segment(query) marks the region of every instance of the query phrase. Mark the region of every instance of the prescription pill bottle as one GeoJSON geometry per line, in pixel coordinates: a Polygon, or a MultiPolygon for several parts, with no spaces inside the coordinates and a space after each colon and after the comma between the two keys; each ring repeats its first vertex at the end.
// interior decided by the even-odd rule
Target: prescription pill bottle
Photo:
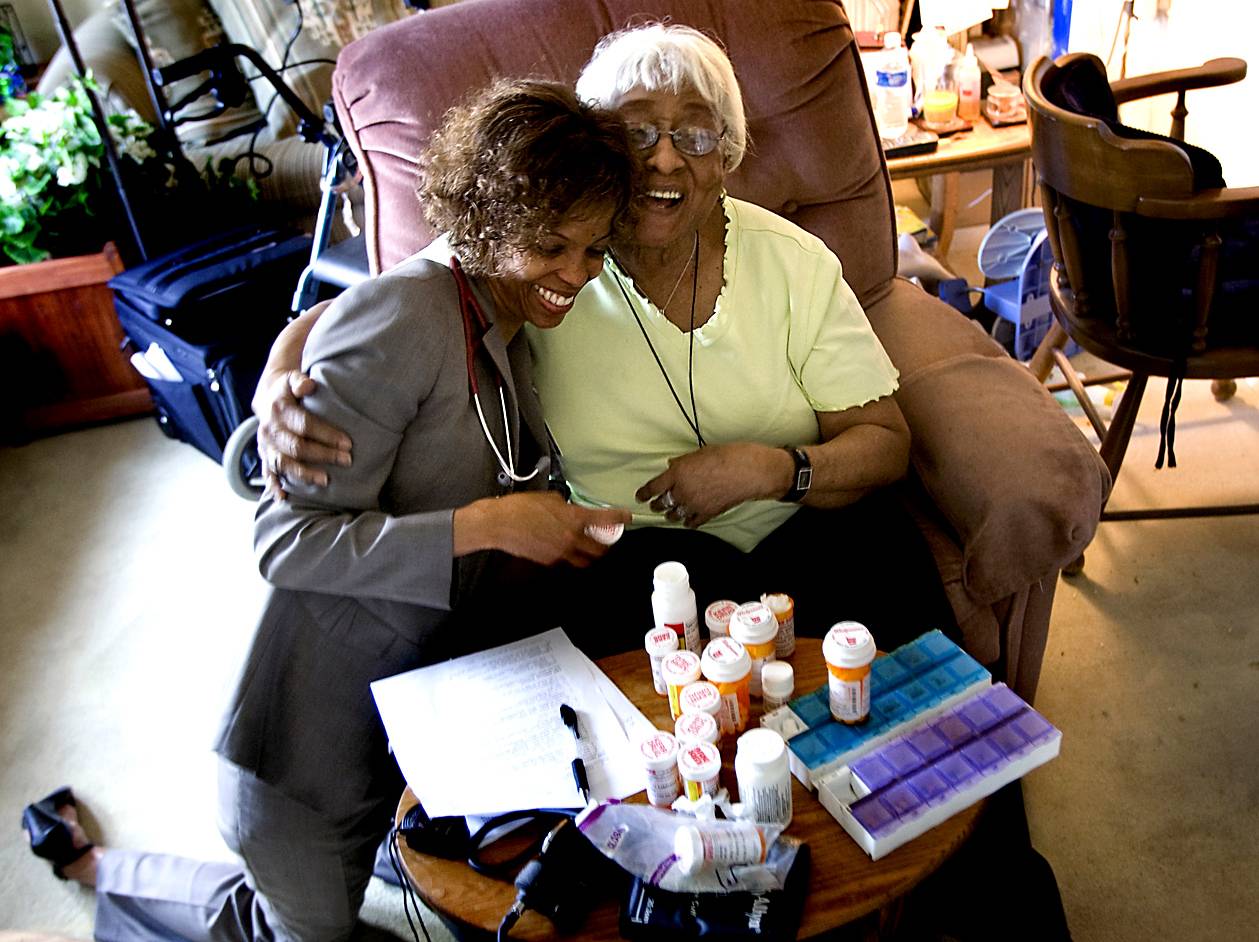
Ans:
{"type": "Polygon", "coordinates": [[[774,614],[778,623],[778,633],[775,639],[775,652],[778,659],[789,657],[795,652],[795,641],[794,602],[790,595],[779,593],[761,595],[761,600],[774,614]]]}
{"type": "Polygon", "coordinates": [[[667,689],[661,671],[661,664],[667,656],[678,650],[679,642],[677,633],[671,628],[654,628],[646,633],[645,640],[645,648],[650,660],[653,682],[656,692],[661,695],[667,695],[667,689]]]}
{"type": "Polygon", "coordinates": [[[674,720],[681,714],[682,708],[679,699],[682,688],[689,684],[699,680],[701,676],[701,657],[692,651],[678,650],[664,658],[661,665],[661,675],[666,687],[666,692],[669,699],[671,715],[674,720]]]}
{"type": "Polygon", "coordinates": [[[738,738],[734,765],[739,796],[745,813],[757,822],[789,824],[792,818],[792,790],[786,742],[777,731],[766,728],[756,728],[746,732],[738,738]]]}
{"type": "Polygon", "coordinates": [[[706,742],[691,742],[678,747],[677,764],[684,792],[689,799],[696,800],[705,795],[715,796],[718,790],[721,765],[721,754],[716,746],[706,742]]]}
{"type": "Polygon", "coordinates": [[[695,594],[690,585],[688,571],[682,563],[670,561],[659,564],[653,571],[653,593],[651,599],[655,627],[671,627],[677,632],[681,646],[686,649],[698,653],[700,649],[700,636],[695,594]]]}
{"type": "Polygon", "coordinates": [[[679,702],[682,712],[701,713],[707,713],[716,718],[720,715],[722,704],[721,694],[716,685],[706,680],[697,680],[685,686],[679,693],[679,702]]]}
{"type": "Polygon", "coordinates": [[[654,731],[640,742],[639,749],[645,772],[647,797],[652,806],[668,808],[681,794],[681,782],[677,763],[678,747],[676,738],[667,732],[654,731]]]}
{"type": "Polygon", "coordinates": [[[730,637],[743,644],[751,661],[750,692],[752,696],[761,696],[761,672],[764,664],[775,659],[775,640],[778,629],[778,622],[772,611],[762,602],[750,602],[739,606],[730,621],[730,637]]]}
{"type": "Polygon", "coordinates": [[[750,821],[731,822],[720,828],[705,824],[683,825],[674,832],[674,850],[680,870],[688,875],[704,869],[763,863],[767,857],[768,845],[763,828],[750,821]]]}
{"type": "Polygon", "coordinates": [[[711,638],[728,635],[730,618],[734,613],[738,606],[734,601],[722,599],[712,603],[705,609],[705,623],[711,638]]]}
{"type": "Polygon", "coordinates": [[[765,665],[762,669],[762,710],[767,713],[784,706],[792,697],[794,690],[794,670],[791,664],[785,661],[775,661],[765,665]]]}
{"type": "Polygon", "coordinates": [[[720,748],[720,729],[714,716],[706,713],[691,713],[685,712],[676,720],[674,735],[681,747],[693,742],[702,742],[709,743],[720,748]]]}
{"type": "Polygon", "coordinates": [[[750,690],[751,660],[742,644],[732,638],[720,637],[709,642],[705,648],[701,661],[703,676],[717,687],[722,699],[722,704],[718,718],[723,735],[741,733],[746,729],[750,716],[750,690]]]}
{"type": "Polygon", "coordinates": [[[876,654],[875,643],[868,629],[862,624],[850,620],[834,624],[823,641],[822,651],[828,668],[830,711],[835,720],[849,725],[863,722],[868,718],[870,703],[870,666],[876,654]]]}

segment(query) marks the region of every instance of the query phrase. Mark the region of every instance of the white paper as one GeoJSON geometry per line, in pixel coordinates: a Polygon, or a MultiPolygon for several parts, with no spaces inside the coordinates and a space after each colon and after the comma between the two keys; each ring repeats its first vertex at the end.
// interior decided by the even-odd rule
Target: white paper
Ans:
{"type": "Polygon", "coordinates": [[[992,17],[995,4],[988,0],[919,0],[920,19],[924,27],[942,26],[949,35],[967,30],[971,27],[985,22],[992,17]]]}
{"type": "Polygon", "coordinates": [[[182,376],[175,367],[162,347],[155,342],[151,342],[144,354],[144,358],[152,368],[156,371],[160,378],[169,382],[182,382],[182,376]]]}
{"type": "Polygon", "coordinates": [[[570,765],[578,750],[558,711],[565,702],[577,712],[583,740],[583,754],[593,799],[625,798],[643,788],[643,776],[632,747],[636,732],[651,724],[586,656],[576,649],[559,627],[523,640],[374,682],[371,687],[393,750],[405,778],[430,816],[496,814],[517,809],[582,806],[570,765]]]}

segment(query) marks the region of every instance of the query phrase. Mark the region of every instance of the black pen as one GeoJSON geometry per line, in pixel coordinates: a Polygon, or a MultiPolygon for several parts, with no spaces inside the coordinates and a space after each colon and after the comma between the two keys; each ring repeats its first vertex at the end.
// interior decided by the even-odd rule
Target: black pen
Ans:
{"type": "Polygon", "coordinates": [[[572,771],[577,788],[586,804],[590,802],[590,792],[587,774],[584,762],[581,756],[581,746],[582,742],[577,713],[573,708],[566,704],[560,704],[560,711],[561,719],[573,735],[578,755],[572,762],[572,771]]]}

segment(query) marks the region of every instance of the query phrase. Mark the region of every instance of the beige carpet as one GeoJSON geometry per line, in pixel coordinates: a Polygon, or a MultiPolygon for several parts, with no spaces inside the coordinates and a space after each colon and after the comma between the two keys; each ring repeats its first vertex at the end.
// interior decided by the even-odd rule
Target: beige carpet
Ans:
{"type": "MultiPolygon", "coordinates": [[[[251,507],[228,492],[215,466],[188,447],[164,440],[149,419],[52,437],[21,448],[0,448],[0,719],[1,804],[11,823],[0,831],[0,928],[90,937],[92,895],[52,878],[46,865],[30,856],[16,823],[23,804],[69,782],[86,801],[98,834],[111,843],[224,859],[214,820],[214,772],[208,742],[263,591],[249,552],[251,507]]],[[[1254,939],[1259,921],[1259,766],[1252,729],[1259,706],[1259,648],[1254,599],[1259,566],[1259,527],[1254,518],[1103,524],[1082,575],[1060,584],[1038,707],[1064,731],[1062,755],[1026,780],[1035,841],[1057,869],[1077,940],[1254,939]]],[[[1202,384],[1189,384],[1180,417],[1179,469],[1152,472],[1158,398],[1152,394],[1115,499],[1115,507],[1230,493],[1259,500],[1259,386],[1249,380],[1230,404],[1215,404],[1202,384]]],[[[399,892],[374,880],[366,919],[405,935],[399,892]]]]}

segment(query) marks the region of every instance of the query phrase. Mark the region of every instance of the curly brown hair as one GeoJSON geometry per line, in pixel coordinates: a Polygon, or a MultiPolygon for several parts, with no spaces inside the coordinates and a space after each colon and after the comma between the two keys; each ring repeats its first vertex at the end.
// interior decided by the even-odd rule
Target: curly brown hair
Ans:
{"type": "Polygon", "coordinates": [[[620,119],[582,104],[570,89],[558,83],[535,80],[500,81],[450,110],[421,157],[418,194],[428,221],[438,232],[445,232],[467,271],[480,275],[499,274],[513,255],[534,248],[545,234],[567,217],[613,208],[613,228],[625,226],[638,171],[635,157],[620,119]]]}

